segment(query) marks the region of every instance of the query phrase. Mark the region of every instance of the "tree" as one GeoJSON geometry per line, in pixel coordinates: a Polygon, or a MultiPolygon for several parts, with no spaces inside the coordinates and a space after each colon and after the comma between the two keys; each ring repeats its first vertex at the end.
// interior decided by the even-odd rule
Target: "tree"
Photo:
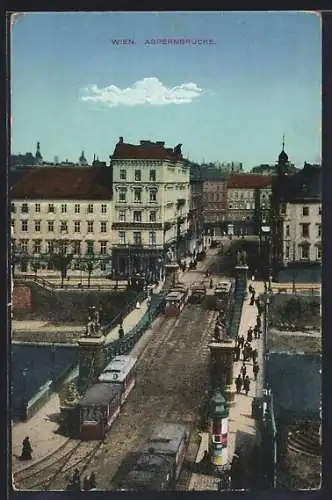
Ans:
{"type": "Polygon", "coordinates": [[[65,254],[62,252],[54,254],[53,254],[50,259],[53,266],[56,270],[60,271],[61,275],[61,288],[63,288],[64,284],[64,280],[67,276],[67,272],[69,265],[72,260],[73,256],[72,254],[65,254]]]}

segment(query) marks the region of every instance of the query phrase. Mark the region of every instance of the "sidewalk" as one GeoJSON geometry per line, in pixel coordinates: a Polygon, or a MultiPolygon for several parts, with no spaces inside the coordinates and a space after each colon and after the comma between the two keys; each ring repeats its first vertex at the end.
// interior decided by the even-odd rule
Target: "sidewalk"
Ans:
{"type": "MultiPolygon", "coordinates": [[[[247,397],[245,393],[235,394],[234,404],[229,408],[228,447],[228,453],[229,461],[231,463],[235,450],[240,451],[241,455],[247,455],[259,441],[260,437],[256,431],[255,421],[252,417],[252,401],[256,394],[256,388],[261,386],[262,382],[263,336],[261,338],[256,340],[254,338],[251,344],[258,352],[258,363],[260,367],[257,382],[255,382],[252,370],[253,365],[252,361],[246,362],[247,372],[251,380],[249,395],[247,397]]],[[[246,340],[248,328],[256,325],[257,310],[256,305],[250,307],[250,296],[244,301],[239,329],[239,336],[243,335],[246,340]]],[[[188,489],[193,491],[217,491],[216,476],[193,473],[191,478],[189,487],[188,489]]],[[[199,462],[203,455],[204,451],[208,449],[208,433],[203,433],[200,448],[195,462],[199,462]]],[[[256,291],[256,296],[264,293],[264,283],[256,281],[252,283],[256,291]]],[[[240,371],[243,362],[241,358],[239,362],[234,362],[234,390],[235,388],[235,379],[240,371]]]]}
{"type": "MultiPolygon", "coordinates": [[[[13,472],[27,468],[32,464],[34,464],[53,453],[65,443],[68,438],[57,433],[58,426],[57,419],[60,409],[60,403],[58,394],[54,393],[43,407],[33,416],[26,422],[21,422],[12,424],[12,464],[13,472]],[[29,462],[22,462],[16,457],[21,455],[22,447],[22,441],[27,436],[29,436],[33,450],[33,460],[29,462]]],[[[141,304],[140,309],[135,309],[128,314],[124,319],[123,324],[125,335],[137,324],[148,309],[147,298],[141,304]]],[[[119,326],[116,326],[106,337],[106,341],[110,342],[117,339],[119,326]]],[[[153,293],[159,293],[163,284],[162,282],[158,287],[153,290],[153,293]]]]}

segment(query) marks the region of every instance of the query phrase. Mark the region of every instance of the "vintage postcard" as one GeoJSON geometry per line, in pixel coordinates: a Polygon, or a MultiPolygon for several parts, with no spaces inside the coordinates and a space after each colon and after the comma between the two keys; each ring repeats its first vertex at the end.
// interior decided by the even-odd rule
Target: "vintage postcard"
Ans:
{"type": "Polygon", "coordinates": [[[10,49],[11,67],[11,152],[9,164],[11,239],[11,337],[10,410],[12,443],[11,456],[13,489],[23,491],[143,491],[304,490],[321,488],[321,263],[322,259],[321,136],[321,20],[314,12],[125,12],[17,13],[11,17],[10,49]]]}

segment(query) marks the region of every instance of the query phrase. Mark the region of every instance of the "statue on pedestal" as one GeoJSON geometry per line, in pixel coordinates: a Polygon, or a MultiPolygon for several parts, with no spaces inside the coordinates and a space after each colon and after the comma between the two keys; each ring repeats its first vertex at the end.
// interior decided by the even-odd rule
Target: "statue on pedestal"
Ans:
{"type": "Polygon", "coordinates": [[[88,309],[89,313],[88,321],[86,329],[86,336],[89,337],[100,337],[102,334],[100,327],[100,318],[99,311],[97,311],[95,307],[92,307],[88,309]]]}
{"type": "Polygon", "coordinates": [[[238,250],[236,255],[237,261],[237,265],[239,266],[243,265],[241,266],[247,265],[247,253],[245,249],[241,250],[238,250]]]}

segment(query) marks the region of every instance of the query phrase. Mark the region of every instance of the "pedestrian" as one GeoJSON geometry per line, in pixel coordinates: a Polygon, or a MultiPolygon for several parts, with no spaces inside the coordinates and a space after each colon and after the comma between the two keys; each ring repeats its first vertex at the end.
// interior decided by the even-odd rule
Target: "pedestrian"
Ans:
{"type": "Polygon", "coordinates": [[[258,337],[258,328],[256,324],[253,331],[254,335],[254,338],[257,339],[258,337]]]}
{"type": "Polygon", "coordinates": [[[247,340],[249,343],[252,342],[253,336],[253,331],[251,327],[250,327],[247,333],[247,340]]]}
{"type": "Polygon", "coordinates": [[[124,332],[123,325],[121,322],[119,329],[118,336],[119,334],[119,339],[122,339],[124,336],[124,332]]]}
{"type": "Polygon", "coordinates": [[[90,487],[90,489],[95,489],[96,487],[96,477],[94,472],[92,472],[89,479],[90,487]]]}
{"type": "Polygon", "coordinates": [[[241,335],[240,340],[241,348],[245,347],[244,346],[244,342],[245,340],[243,335],[241,335]]]}
{"type": "Polygon", "coordinates": [[[141,306],[139,301],[137,301],[136,304],[136,309],[140,309],[141,306]]]}
{"type": "Polygon", "coordinates": [[[210,289],[214,288],[213,287],[213,280],[211,277],[210,282],[210,289]]]}
{"type": "Polygon", "coordinates": [[[255,301],[255,292],[253,292],[250,299],[250,305],[254,305],[255,301]]]}
{"type": "Polygon", "coordinates": [[[90,482],[88,477],[86,476],[85,475],[83,482],[83,490],[87,491],[90,490],[90,482]]]}
{"type": "Polygon", "coordinates": [[[236,389],[237,393],[240,393],[242,388],[243,381],[241,375],[242,374],[239,374],[235,381],[236,389]]]}
{"type": "Polygon", "coordinates": [[[260,328],[261,326],[261,318],[258,314],[256,321],[257,327],[260,328]]]}
{"type": "Polygon", "coordinates": [[[254,349],[253,349],[251,354],[252,356],[253,363],[255,364],[257,360],[258,356],[258,352],[256,348],[254,349]]]}
{"type": "Polygon", "coordinates": [[[32,449],[29,437],[28,436],[23,440],[22,445],[22,452],[20,458],[22,460],[32,460],[32,453],[33,449],[32,449]]]}
{"type": "Polygon", "coordinates": [[[240,357],[240,349],[239,345],[237,345],[234,350],[234,361],[237,362],[239,361],[240,357]]]}
{"type": "Polygon", "coordinates": [[[251,284],[250,284],[248,288],[249,293],[252,293],[253,288],[251,284]]]}
{"type": "Polygon", "coordinates": [[[255,362],[253,366],[253,368],[254,380],[257,381],[257,378],[259,370],[259,366],[257,362],[255,362]]]}
{"type": "Polygon", "coordinates": [[[250,380],[248,374],[244,379],[243,384],[244,390],[246,394],[247,395],[248,395],[250,388],[250,380]]]}
{"type": "Polygon", "coordinates": [[[244,380],[245,380],[246,374],[247,369],[245,364],[243,361],[243,363],[240,370],[240,374],[242,375],[243,379],[244,380]]]}

